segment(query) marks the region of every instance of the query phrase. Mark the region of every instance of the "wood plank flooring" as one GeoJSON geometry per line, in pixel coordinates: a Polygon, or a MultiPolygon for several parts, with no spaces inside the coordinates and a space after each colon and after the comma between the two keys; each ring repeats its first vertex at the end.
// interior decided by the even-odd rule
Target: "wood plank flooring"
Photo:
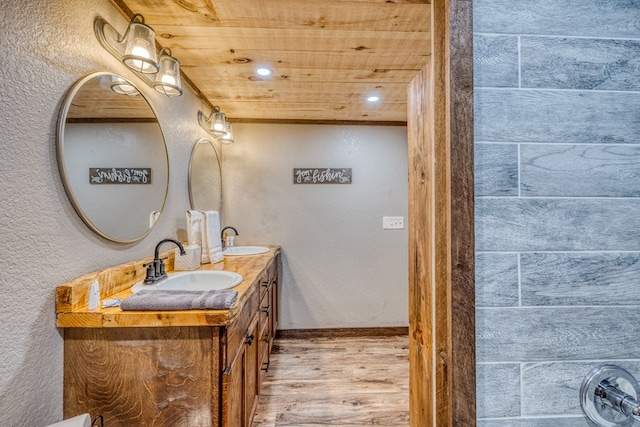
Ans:
{"type": "Polygon", "coordinates": [[[386,337],[352,337],[296,339],[275,339],[270,368],[263,382],[257,411],[252,427],[374,426],[407,427],[409,423],[409,369],[407,336],[386,337]]]}

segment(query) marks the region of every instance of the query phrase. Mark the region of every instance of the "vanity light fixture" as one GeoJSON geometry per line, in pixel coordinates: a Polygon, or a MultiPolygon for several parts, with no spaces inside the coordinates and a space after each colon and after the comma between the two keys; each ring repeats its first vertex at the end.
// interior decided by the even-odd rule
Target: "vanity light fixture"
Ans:
{"type": "Polygon", "coordinates": [[[226,115],[216,106],[213,110],[211,115],[209,119],[210,123],[210,132],[217,136],[222,136],[225,134],[226,126],[226,115]]]}
{"type": "Polygon", "coordinates": [[[218,106],[214,106],[209,116],[205,116],[201,111],[198,111],[198,121],[201,127],[211,135],[216,138],[219,138],[225,135],[226,131],[226,116],[221,110],[218,106]]]}
{"type": "Polygon", "coordinates": [[[155,77],[155,80],[153,84],[154,89],[159,92],[171,97],[183,95],[180,80],[180,76],[179,61],[173,57],[169,48],[163,48],[160,52],[159,64],[160,68],[155,77]]]}
{"type": "Polygon", "coordinates": [[[134,14],[124,35],[121,40],[125,45],[125,51],[121,61],[131,69],[140,73],[148,74],[152,74],[157,72],[159,68],[156,52],[155,41],[155,31],[150,27],[144,23],[144,17],[139,14],[134,14]],[[140,22],[136,22],[139,17],[140,22]]]}
{"type": "Polygon", "coordinates": [[[231,123],[227,121],[225,124],[225,134],[219,138],[220,142],[224,144],[230,144],[234,142],[233,135],[233,128],[231,123]]]}
{"type": "Polygon", "coordinates": [[[136,87],[126,80],[121,77],[112,74],[111,79],[111,83],[110,88],[115,92],[122,95],[132,96],[136,96],[140,94],[136,87]]]}
{"type": "Polygon", "coordinates": [[[180,96],[182,92],[180,77],[179,62],[171,54],[170,48],[161,49],[159,61],[156,52],[155,31],[144,23],[144,17],[140,14],[133,14],[124,36],[120,35],[116,29],[99,16],[94,20],[94,31],[98,40],[102,47],[132,70],[148,85],[168,96],[180,96]]]}
{"type": "Polygon", "coordinates": [[[214,106],[209,116],[207,116],[199,110],[197,116],[199,125],[208,133],[222,143],[226,144],[230,144],[234,142],[232,124],[226,120],[226,115],[222,112],[218,106],[214,106]]]}

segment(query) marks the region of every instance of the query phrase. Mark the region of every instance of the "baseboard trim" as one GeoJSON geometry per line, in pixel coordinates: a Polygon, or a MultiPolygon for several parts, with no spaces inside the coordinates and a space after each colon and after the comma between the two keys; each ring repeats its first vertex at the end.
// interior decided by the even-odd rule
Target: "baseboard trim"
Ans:
{"type": "Polygon", "coordinates": [[[300,329],[278,330],[276,334],[276,338],[293,339],[322,338],[357,337],[376,337],[399,336],[408,335],[408,327],[376,327],[372,328],[339,328],[317,329],[300,329]]]}

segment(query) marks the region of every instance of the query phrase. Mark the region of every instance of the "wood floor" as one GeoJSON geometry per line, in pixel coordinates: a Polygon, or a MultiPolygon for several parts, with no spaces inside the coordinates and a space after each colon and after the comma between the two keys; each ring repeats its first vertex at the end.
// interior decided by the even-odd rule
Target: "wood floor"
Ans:
{"type": "Polygon", "coordinates": [[[387,337],[365,338],[359,337],[337,338],[276,339],[271,360],[271,365],[263,383],[257,411],[252,427],[277,427],[288,426],[295,427],[330,426],[380,426],[407,427],[409,423],[409,385],[408,336],[387,337]]]}

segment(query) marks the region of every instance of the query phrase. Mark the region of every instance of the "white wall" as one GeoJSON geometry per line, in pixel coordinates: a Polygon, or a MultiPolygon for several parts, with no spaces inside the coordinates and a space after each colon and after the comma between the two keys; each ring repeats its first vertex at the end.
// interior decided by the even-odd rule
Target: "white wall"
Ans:
{"type": "Polygon", "coordinates": [[[283,250],[284,277],[281,296],[280,329],[353,327],[402,326],[408,325],[408,247],[406,230],[382,230],[382,216],[404,216],[406,222],[408,207],[407,166],[407,136],[405,127],[332,126],[314,125],[234,124],[235,144],[223,147],[223,212],[228,224],[237,227],[240,234],[235,244],[280,244],[283,250]],[[312,167],[352,168],[353,185],[294,185],[292,169],[312,167]]]}
{"type": "Polygon", "coordinates": [[[20,0],[2,2],[0,17],[0,55],[3,59],[0,69],[0,235],[0,294],[0,426],[42,426],[62,419],[62,331],[55,328],[55,287],[89,272],[152,255],[155,244],[162,238],[175,237],[178,229],[184,226],[184,211],[188,209],[187,174],[190,151],[196,140],[207,135],[198,126],[196,116],[200,103],[188,88],[181,98],[169,99],[146,86],[100,47],[93,33],[93,17],[100,15],[124,32],[126,22],[107,0],[69,0],[45,1],[20,0]],[[59,109],[66,92],[77,79],[94,71],[109,71],[118,73],[138,84],[158,114],[167,142],[170,161],[170,182],[166,209],[152,232],[138,244],[122,245],[106,241],[91,232],[76,214],[65,194],[58,172],[55,154],[56,123],[59,109]]]}

